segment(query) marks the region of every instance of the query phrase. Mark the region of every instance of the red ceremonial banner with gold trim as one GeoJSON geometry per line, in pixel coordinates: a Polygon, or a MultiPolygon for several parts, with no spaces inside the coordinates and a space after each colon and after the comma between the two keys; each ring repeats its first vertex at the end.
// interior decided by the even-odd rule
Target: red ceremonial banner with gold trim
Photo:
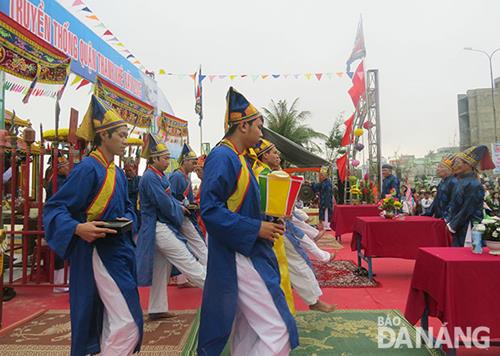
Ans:
{"type": "Polygon", "coordinates": [[[99,77],[98,77],[96,82],[94,91],[96,96],[110,104],[123,120],[133,126],[145,129],[149,129],[151,126],[152,120],[154,116],[154,107],[146,103],[123,91],[116,86],[105,80],[99,77]]]}

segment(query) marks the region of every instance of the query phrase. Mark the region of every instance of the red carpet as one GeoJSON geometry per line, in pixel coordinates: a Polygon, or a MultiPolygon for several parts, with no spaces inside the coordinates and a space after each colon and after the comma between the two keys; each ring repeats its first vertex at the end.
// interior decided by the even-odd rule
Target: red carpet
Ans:
{"type": "MultiPolygon", "coordinates": [[[[331,303],[336,304],[339,309],[398,309],[404,313],[409,287],[415,261],[409,260],[386,258],[379,259],[373,259],[373,269],[380,286],[365,288],[323,288],[322,300],[331,303]]],[[[31,288],[16,288],[17,295],[12,301],[4,303],[3,314],[3,327],[8,326],[44,309],[60,309],[69,308],[69,295],[52,294],[51,288],[31,288]]],[[[180,289],[174,286],[168,286],[169,302],[171,310],[178,310],[195,309],[199,307],[202,293],[200,289],[194,288],[180,289]]],[[[336,251],[338,260],[348,260],[357,261],[355,253],[350,250],[351,235],[344,235],[342,243],[345,247],[336,251]]],[[[500,355],[500,348],[495,347],[487,351],[478,352],[474,350],[466,351],[460,351],[458,355],[500,355]]],[[[146,311],[149,297],[149,288],[140,288],[141,305],[146,311]]],[[[296,306],[298,310],[307,310],[308,308],[296,294],[296,306]]],[[[438,320],[431,318],[430,324],[436,328],[441,325],[438,320]]],[[[335,238],[332,236],[325,236],[324,239],[335,238]]]]}

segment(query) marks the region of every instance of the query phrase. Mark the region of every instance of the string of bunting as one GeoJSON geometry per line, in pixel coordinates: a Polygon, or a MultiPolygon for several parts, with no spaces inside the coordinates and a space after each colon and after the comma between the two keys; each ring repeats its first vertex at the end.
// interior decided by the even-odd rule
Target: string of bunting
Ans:
{"type": "MultiPolygon", "coordinates": [[[[323,79],[327,79],[329,80],[337,78],[343,78],[345,74],[344,72],[310,72],[306,73],[286,74],[250,74],[252,75],[244,74],[215,74],[201,75],[199,79],[202,81],[207,78],[211,83],[215,80],[232,80],[249,78],[254,81],[258,80],[277,79],[301,79],[321,81],[323,79]]],[[[163,76],[177,77],[181,79],[191,78],[192,80],[196,80],[196,74],[184,74],[167,72],[167,71],[159,68],[158,75],[163,76]]]]}
{"type": "Polygon", "coordinates": [[[83,0],[74,0],[71,6],[73,8],[78,8],[78,10],[89,23],[93,24],[96,33],[104,40],[118,51],[124,55],[128,60],[139,68],[143,71],[145,71],[146,67],[131,52],[131,51],[126,48],[123,42],[122,42],[110,31],[93,11],[85,4],[83,0]]]}

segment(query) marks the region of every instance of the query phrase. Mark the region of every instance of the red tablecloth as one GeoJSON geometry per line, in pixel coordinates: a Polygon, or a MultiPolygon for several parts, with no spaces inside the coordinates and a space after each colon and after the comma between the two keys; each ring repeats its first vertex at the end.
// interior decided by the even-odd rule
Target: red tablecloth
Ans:
{"type": "Polygon", "coordinates": [[[351,248],[354,252],[357,248],[356,243],[356,236],[361,236],[361,246],[364,251],[364,255],[370,257],[390,257],[410,259],[415,259],[419,248],[422,247],[444,247],[450,245],[450,236],[443,220],[437,219],[431,217],[415,216],[406,216],[401,219],[395,219],[389,220],[379,216],[375,217],[357,217],[354,226],[354,234],[351,243],[351,248]]]}
{"type": "Polygon", "coordinates": [[[378,209],[377,205],[335,205],[333,213],[333,219],[331,223],[331,227],[335,232],[337,237],[346,233],[350,233],[354,231],[353,229],[356,217],[369,216],[376,216],[380,214],[380,210],[378,209]]]}
{"type": "Polygon", "coordinates": [[[500,338],[500,256],[493,256],[486,252],[481,255],[473,254],[470,248],[422,248],[418,253],[404,316],[414,325],[421,317],[425,307],[424,293],[428,295],[429,311],[430,316],[438,317],[442,322],[446,322],[449,332],[453,331],[455,327],[461,327],[464,332],[466,327],[473,327],[485,326],[490,328],[490,338],[500,338]]]}

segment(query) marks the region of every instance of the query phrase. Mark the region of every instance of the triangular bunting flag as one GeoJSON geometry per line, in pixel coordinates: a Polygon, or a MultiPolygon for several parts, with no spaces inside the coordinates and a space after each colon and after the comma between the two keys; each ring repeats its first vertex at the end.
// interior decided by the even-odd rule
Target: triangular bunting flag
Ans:
{"type": "Polygon", "coordinates": [[[113,34],[110,30],[106,30],[103,35],[104,36],[113,36],[113,34]]]}
{"type": "Polygon", "coordinates": [[[85,7],[80,10],[83,11],[91,13],[93,12],[87,7],[85,7]]]}
{"type": "Polygon", "coordinates": [[[115,45],[120,47],[124,47],[124,44],[120,42],[118,43],[115,44],[115,45]]]}
{"type": "Polygon", "coordinates": [[[284,78],[287,79],[288,78],[290,74],[283,74],[284,78]]]}
{"type": "Polygon", "coordinates": [[[229,75],[229,79],[232,80],[233,80],[238,76],[234,75],[229,75]]]}
{"type": "Polygon", "coordinates": [[[136,60],[132,63],[136,64],[140,64],[140,61],[138,60],[136,60]]]}
{"type": "Polygon", "coordinates": [[[246,76],[248,75],[244,74],[239,77],[243,78],[248,77],[246,76]]]}
{"type": "Polygon", "coordinates": [[[219,77],[218,75],[219,79],[225,79],[226,77],[226,75],[219,75],[219,77]]]}
{"type": "Polygon", "coordinates": [[[89,84],[91,82],[87,81],[89,80],[83,79],[77,87],[76,90],[78,90],[82,87],[89,84]]]}
{"type": "Polygon", "coordinates": [[[340,78],[341,77],[343,77],[344,73],[342,72],[336,72],[336,74],[335,72],[336,76],[340,78]]]}
{"type": "Polygon", "coordinates": [[[72,5],[72,7],[83,5],[84,5],[83,1],[81,0],[75,0],[72,5]]]}
{"type": "Polygon", "coordinates": [[[106,28],[106,27],[102,22],[94,26],[96,28],[106,28]]]}
{"type": "Polygon", "coordinates": [[[280,76],[280,74],[274,74],[271,76],[275,79],[278,79],[280,76]]]}
{"type": "Polygon", "coordinates": [[[298,79],[300,76],[300,74],[294,74],[295,79],[298,79]]]}
{"type": "Polygon", "coordinates": [[[82,78],[80,76],[76,75],[75,76],[75,77],[71,83],[70,86],[72,86],[76,84],[82,80],[82,78]]]}
{"type": "Polygon", "coordinates": [[[218,76],[214,75],[210,75],[208,76],[210,81],[211,82],[218,76]]]}
{"type": "Polygon", "coordinates": [[[310,80],[312,77],[312,73],[306,73],[304,74],[307,80],[310,80]]]}
{"type": "Polygon", "coordinates": [[[97,16],[95,15],[90,15],[85,17],[88,17],[86,18],[97,21],[99,20],[97,16]]]}
{"type": "Polygon", "coordinates": [[[159,75],[165,75],[166,73],[167,72],[163,69],[159,69],[159,75]]]}
{"type": "Polygon", "coordinates": [[[262,79],[266,79],[269,75],[261,75],[262,79]]]}
{"type": "Polygon", "coordinates": [[[332,75],[334,74],[331,73],[327,73],[325,74],[328,79],[331,80],[332,79],[332,75]]]}
{"type": "Polygon", "coordinates": [[[196,73],[189,75],[192,80],[195,80],[196,78],[196,73]]]}
{"type": "Polygon", "coordinates": [[[253,75],[251,76],[253,81],[255,82],[259,77],[259,75],[253,75]]]}
{"type": "Polygon", "coordinates": [[[320,81],[322,77],[323,73],[315,73],[315,75],[318,81],[320,81]]]}
{"type": "Polygon", "coordinates": [[[130,54],[126,57],[127,59],[134,58],[136,57],[132,54],[130,54]]]}

